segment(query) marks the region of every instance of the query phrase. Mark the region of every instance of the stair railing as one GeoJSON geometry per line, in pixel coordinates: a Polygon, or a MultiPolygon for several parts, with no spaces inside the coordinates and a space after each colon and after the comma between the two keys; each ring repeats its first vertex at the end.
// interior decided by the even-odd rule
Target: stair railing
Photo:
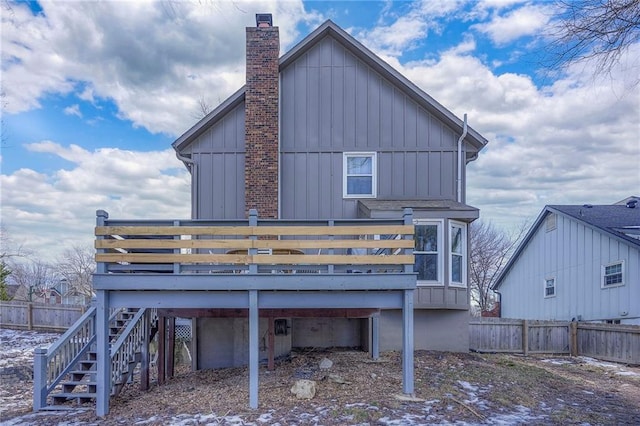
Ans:
{"type": "Polygon", "coordinates": [[[35,348],[34,353],[34,385],[33,406],[34,412],[47,406],[46,400],[49,394],[64,377],[88,351],[96,338],[95,330],[96,322],[96,307],[90,307],[80,319],[71,327],[52,345],[48,348],[35,348]]]}
{"type": "MultiPolygon", "coordinates": [[[[34,353],[34,377],[33,410],[37,411],[47,407],[47,397],[63,379],[87,353],[92,347],[96,341],[96,307],[92,306],[53,344],[47,348],[35,348],[34,353]]],[[[117,309],[112,312],[109,319],[110,323],[114,320],[121,309],[117,309]]]]}
{"type": "Polygon", "coordinates": [[[122,387],[123,382],[134,373],[130,368],[130,364],[137,361],[136,357],[140,352],[145,341],[145,335],[148,329],[147,324],[148,315],[145,315],[146,309],[140,309],[128,323],[126,327],[122,332],[115,343],[111,345],[110,355],[111,363],[111,380],[110,387],[112,396],[117,395],[122,387]]]}

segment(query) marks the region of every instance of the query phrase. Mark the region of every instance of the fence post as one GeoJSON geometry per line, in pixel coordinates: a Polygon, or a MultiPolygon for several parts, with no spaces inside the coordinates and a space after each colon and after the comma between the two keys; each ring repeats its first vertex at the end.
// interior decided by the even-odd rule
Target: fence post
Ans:
{"type": "Polygon", "coordinates": [[[528,320],[524,319],[522,323],[522,341],[523,355],[527,356],[529,351],[528,338],[529,331],[529,327],[528,320]]]}
{"type": "Polygon", "coordinates": [[[29,330],[33,330],[33,305],[30,301],[27,305],[27,329],[29,330]]]}
{"type": "Polygon", "coordinates": [[[46,406],[47,390],[47,368],[48,364],[47,359],[47,348],[36,348],[34,351],[34,374],[33,407],[33,411],[38,411],[42,409],[46,406]]]}
{"type": "Polygon", "coordinates": [[[570,355],[573,356],[578,356],[578,348],[577,329],[578,323],[575,321],[571,321],[569,325],[570,335],[570,355]]]}

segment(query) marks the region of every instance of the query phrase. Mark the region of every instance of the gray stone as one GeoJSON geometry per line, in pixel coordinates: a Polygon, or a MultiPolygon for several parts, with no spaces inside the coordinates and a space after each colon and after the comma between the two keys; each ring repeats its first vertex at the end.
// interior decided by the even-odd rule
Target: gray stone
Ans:
{"type": "Polygon", "coordinates": [[[315,396],[316,392],[316,382],[312,380],[302,379],[301,380],[297,380],[291,389],[291,393],[295,394],[298,399],[311,399],[315,396]]]}
{"type": "Polygon", "coordinates": [[[323,358],[320,363],[319,366],[319,368],[323,370],[328,369],[329,369],[332,367],[333,363],[330,359],[326,358],[323,358]]]}

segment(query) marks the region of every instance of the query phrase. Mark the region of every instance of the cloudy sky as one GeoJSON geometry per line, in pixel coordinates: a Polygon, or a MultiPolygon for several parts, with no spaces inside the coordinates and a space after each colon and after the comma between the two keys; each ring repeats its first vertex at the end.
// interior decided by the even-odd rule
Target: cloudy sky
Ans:
{"type": "Polygon", "coordinates": [[[467,202],[480,208],[482,218],[504,228],[536,217],[545,204],[609,204],[640,192],[640,46],[633,45],[610,74],[595,76],[588,61],[561,73],[548,71],[541,65],[545,31],[553,25],[552,3],[515,0],[426,0],[421,2],[305,1],[110,1],[2,2],[2,108],[1,205],[2,224],[13,240],[49,259],[71,244],[91,244],[96,209],[106,209],[113,218],[189,218],[190,210],[189,176],[169,145],[199,119],[199,100],[215,107],[244,83],[244,27],[255,25],[255,13],[271,12],[280,32],[282,54],[328,18],[333,20],[458,116],[468,113],[470,124],[491,142],[469,169],[467,202]]]}

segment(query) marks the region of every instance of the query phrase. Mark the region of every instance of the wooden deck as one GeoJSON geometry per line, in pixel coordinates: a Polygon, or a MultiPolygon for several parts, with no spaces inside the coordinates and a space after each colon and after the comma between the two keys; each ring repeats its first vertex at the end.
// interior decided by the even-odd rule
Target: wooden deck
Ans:
{"type": "MultiPolygon", "coordinates": [[[[105,211],[98,211],[95,242],[97,267],[93,282],[97,295],[97,333],[98,353],[106,353],[109,345],[106,336],[107,312],[113,308],[154,308],[168,310],[220,310],[241,309],[247,313],[249,321],[249,356],[250,408],[258,407],[258,320],[262,310],[352,310],[403,309],[403,392],[413,394],[413,292],[417,286],[414,271],[412,210],[407,209],[399,220],[342,220],[308,221],[258,220],[257,212],[251,211],[248,219],[243,221],[164,220],[148,221],[111,220],[105,211]]],[[[99,416],[108,413],[109,392],[99,379],[96,411],[99,416]]],[[[98,359],[98,377],[109,378],[109,364],[98,359]]]]}

